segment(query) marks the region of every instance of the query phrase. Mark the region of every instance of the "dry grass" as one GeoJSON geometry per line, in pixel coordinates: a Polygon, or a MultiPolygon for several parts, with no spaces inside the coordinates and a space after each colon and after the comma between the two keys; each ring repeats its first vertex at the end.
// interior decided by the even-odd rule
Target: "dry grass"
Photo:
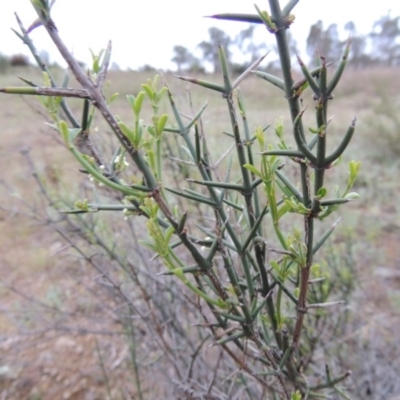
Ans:
{"type": "MultiPolygon", "coordinates": [[[[47,208],[40,198],[32,173],[20,152],[29,148],[39,171],[53,189],[73,195],[82,184],[82,177],[71,157],[51,130],[44,125],[39,104],[34,99],[2,95],[0,99],[1,140],[0,145],[0,165],[2,186],[0,193],[0,295],[1,299],[0,316],[0,385],[1,399],[107,399],[107,383],[111,385],[111,397],[115,398],[133,391],[131,369],[127,368],[127,344],[118,334],[122,330],[104,310],[104,295],[95,282],[95,274],[83,262],[68,256],[69,249],[49,227],[41,225],[29,216],[47,208]],[[106,377],[101,368],[101,356],[109,367],[106,377]],[[109,334],[97,335],[101,331],[109,334]]],[[[331,142],[338,142],[354,115],[358,115],[358,129],[344,161],[357,158],[362,161],[362,172],[356,189],[361,195],[361,200],[341,209],[343,231],[352,232],[348,237],[354,246],[357,277],[357,289],[351,303],[352,317],[348,332],[340,339],[351,354],[348,358],[348,367],[353,369],[354,398],[378,398],[384,392],[389,397],[400,390],[392,381],[393,390],[385,392],[380,377],[389,372],[389,383],[400,373],[399,356],[393,354],[400,346],[398,331],[400,327],[399,306],[400,277],[398,271],[400,256],[400,208],[397,199],[400,193],[399,162],[394,158],[379,159],[376,154],[383,150],[370,142],[375,135],[366,122],[375,111],[381,91],[393,102],[399,102],[400,83],[397,71],[391,70],[348,71],[336,94],[329,113],[336,115],[331,128],[331,142]]],[[[252,127],[272,122],[281,115],[287,123],[288,116],[283,95],[256,78],[249,78],[242,86],[252,127]]],[[[201,88],[191,88],[191,95],[196,110],[208,99],[209,107],[204,116],[205,132],[217,157],[225,151],[222,131],[229,129],[228,121],[220,118],[226,115],[225,104],[218,95],[212,95],[201,88]]],[[[112,111],[128,120],[131,114],[124,95],[139,92],[141,83],[153,76],[134,72],[111,72],[112,91],[121,93],[120,98],[113,104],[112,111]]],[[[0,75],[0,87],[18,84],[17,74],[32,80],[41,79],[36,69],[10,70],[8,75],[0,75]]],[[[167,80],[181,106],[186,104],[188,85],[167,75],[167,80]]],[[[346,178],[346,162],[337,174],[346,178]]],[[[147,393],[146,399],[156,398],[156,389],[147,393]]],[[[151,376],[146,377],[149,386],[157,384],[151,376]]],[[[72,107],[78,113],[81,105],[76,101],[72,107]]],[[[312,99],[306,96],[304,100],[312,109],[312,99]]],[[[313,125],[311,111],[305,123],[313,125]]],[[[162,112],[170,112],[167,104],[162,112]]],[[[204,77],[216,81],[219,77],[204,77]]]]}

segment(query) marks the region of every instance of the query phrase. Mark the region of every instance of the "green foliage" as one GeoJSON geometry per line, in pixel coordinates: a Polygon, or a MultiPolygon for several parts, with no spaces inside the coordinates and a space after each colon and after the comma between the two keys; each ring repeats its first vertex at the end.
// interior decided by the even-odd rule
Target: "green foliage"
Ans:
{"type": "Polygon", "coordinates": [[[220,45],[225,51],[228,62],[231,57],[231,52],[230,47],[232,43],[232,39],[222,30],[216,27],[211,27],[209,30],[209,41],[202,41],[198,46],[201,50],[203,54],[203,59],[210,62],[213,66],[214,72],[220,72],[219,54],[218,49],[220,45]]]}
{"type": "Polygon", "coordinates": [[[174,55],[171,61],[177,65],[177,72],[180,73],[185,70],[190,71],[200,67],[200,63],[198,59],[185,47],[180,45],[176,45],[173,49],[174,55]]]}
{"type": "MultiPolygon", "coordinates": [[[[349,176],[345,190],[329,192],[325,171],[334,167],[355,133],[354,119],[335,150],[328,146],[330,127],[327,108],[346,65],[350,44],[346,44],[335,72],[328,78],[326,59],[321,56],[315,69],[309,70],[298,57],[303,76],[301,83],[293,81],[286,29],[293,23],[294,16],[291,12],[297,1],[292,1],[281,11],[278,0],[270,0],[270,12],[258,9],[255,15],[220,15],[215,18],[242,21],[256,19],[264,23],[269,33],[276,37],[283,79],[257,70],[254,74],[283,91],[291,117],[291,123],[285,126],[280,118],[275,121],[273,135],[265,127],[271,121],[248,121],[245,102],[239,88],[261,59],[234,82],[230,77],[229,65],[228,38],[218,30],[209,31],[212,40],[221,42],[219,46],[203,47],[222,74],[221,82],[216,83],[185,77],[181,79],[222,94],[230,121],[229,144],[236,152],[226,152],[220,163],[215,163],[202,122],[203,114],[207,113],[207,104],[189,116],[183,113],[166,81],[161,85],[158,76],[142,84],[142,91],[126,96],[133,118],[127,122],[112,114],[109,104],[115,95],[104,96],[102,92],[111,52],[110,46],[98,55],[92,53],[93,63],[89,75],[62,46],[47,3],[36,2],[35,9],[56,45],[63,48],[64,58],[83,89],[79,92],[57,87],[48,71],[44,71],[44,88],[4,88],[2,92],[38,95],[67,147],[80,166],[96,185],[101,185],[114,194],[113,204],[84,200],[76,201],[75,208],[65,212],[76,215],[106,211],[118,212],[140,226],[141,241],[166,267],[165,274],[177,279],[185,290],[187,301],[196,305],[197,318],[202,318],[213,337],[213,341],[252,381],[252,385],[233,380],[232,385],[245,386],[250,398],[259,398],[262,392],[284,399],[318,398],[333,391],[347,398],[339,384],[349,375],[345,371],[332,378],[328,366],[313,362],[313,353],[324,340],[318,336],[320,322],[328,324],[336,307],[343,301],[330,298],[334,291],[343,295],[342,287],[350,287],[353,279],[344,270],[334,271],[327,258],[319,257],[321,249],[338,224],[325,225],[324,220],[344,204],[358,197],[350,191],[359,172],[360,164],[354,161],[349,163],[349,176]],[[99,153],[91,141],[90,128],[97,113],[102,116],[117,139],[111,155],[99,153]],[[303,120],[306,110],[301,108],[303,92],[314,95],[316,125],[305,130],[303,120]],[[83,99],[82,123],[77,122],[65,101],[64,94],[83,99]],[[174,162],[187,168],[169,170],[170,160],[164,155],[167,147],[174,162]],[[171,115],[159,113],[168,100],[172,111],[171,115]],[[288,135],[293,136],[297,149],[289,147],[288,135]],[[293,175],[286,166],[286,162],[297,171],[293,175]],[[279,140],[278,146],[271,143],[271,136],[279,140]]],[[[119,253],[110,251],[114,259],[118,259],[119,253]]]]}

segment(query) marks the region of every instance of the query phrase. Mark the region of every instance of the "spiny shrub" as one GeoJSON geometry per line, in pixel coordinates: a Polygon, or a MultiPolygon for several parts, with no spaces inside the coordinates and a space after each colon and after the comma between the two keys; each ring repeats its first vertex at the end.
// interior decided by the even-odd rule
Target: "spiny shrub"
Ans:
{"type": "MultiPolygon", "coordinates": [[[[47,0],[32,0],[40,21],[64,58],[82,88],[75,89],[57,85],[43,64],[37,59],[44,72],[45,85],[20,88],[3,88],[1,92],[38,95],[52,120],[52,127],[59,133],[81,169],[97,185],[105,187],[112,203],[84,199],[77,201],[69,213],[79,215],[111,210],[134,221],[142,245],[167,268],[164,273],[182,288],[188,313],[178,316],[187,323],[180,337],[188,338],[193,330],[189,323],[197,321],[198,344],[191,350],[197,355],[210,334],[216,351],[211,357],[212,362],[200,364],[207,371],[201,384],[192,377],[196,366],[188,358],[186,379],[181,366],[176,369],[182,378],[176,383],[178,390],[189,398],[273,398],[292,399],[319,398],[334,392],[345,398],[349,398],[339,385],[351,373],[338,370],[333,358],[313,358],[327,340],[321,327],[329,325],[343,301],[330,299],[342,277],[329,274],[329,265],[320,257],[321,249],[337,225],[326,219],[341,206],[359,196],[351,191],[360,167],[358,162],[350,161],[348,179],[342,188],[327,181],[326,171],[335,167],[352,138],[356,120],[351,121],[338,147],[333,149],[328,144],[330,122],[328,108],[345,67],[350,48],[349,41],[335,71],[329,77],[327,60],[321,55],[315,68],[309,70],[299,56],[298,61],[303,77],[297,81],[293,80],[286,32],[294,20],[293,9],[298,1],[291,1],[282,9],[278,0],[269,0],[270,12],[259,10],[253,15],[221,14],[212,17],[219,19],[263,24],[276,41],[279,55],[282,79],[257,69],[263,58],[257,60],[235,80],[231,78],[223,48],[218,48],[222,74],[220,81],[215,82],[180,76],[182,80],[220,94],[225,102],[230,128],[220,142],[227,150],[219,162],[214,162],[214,153],[201,120],[208,111],[206,105],[189,117],[183,113],[166,82],[160,87],[158,78],[147,81],[139,92],[126,97],[132,112],[132,121],[125,121],[112,114],[110,104],[116,97],[104,89],[111,53],[111,45],[98,55],[93,54],[93,64],[89,75],[69,52],[60,37],[47,0]],[[246,102],[240,89],[251,73],[260,78],[260,82],[275,85],[286,99],[292,123],[286,127],[278,117],[272,128],[267,120],[249,122],[246,102]],[[91,134],[97,112],[103,118],[118,141],[111,154],[97,150],[91,134]],[[312,95],[315,107],[315,124],[306,129],[303,120],[306,109],[301,107],[304,94],[312,95]],[[82,99],[83,111],[79,123],[68,106],[67,97],[82,99]],[[160,113],[167,100],[172,113],[160,113]],[[144,115],[148,105],[152,114],[148,119],[144,115]],[[293,138],[296,147],[290,147],[288,136],[293,138]]],[[[120,262],[127,276],[138,282],[136,266],[120,262]]],[[[27,32],[19,21],[22,39],[35,52],[27,32]]],[[[108,253],[115,261],[124,256],[113,247],[108,253]]],[[[126,253],[136,254],[136,248],[125,248],[126,253]]],[[[147,259],[147,273],[151,273],[152,263],[147,259]]],[[[126,296],[133,308],[138,304],[126,296]]],[[[269,99],[265,98],[263,106],[267,108],[269,99]]]]}

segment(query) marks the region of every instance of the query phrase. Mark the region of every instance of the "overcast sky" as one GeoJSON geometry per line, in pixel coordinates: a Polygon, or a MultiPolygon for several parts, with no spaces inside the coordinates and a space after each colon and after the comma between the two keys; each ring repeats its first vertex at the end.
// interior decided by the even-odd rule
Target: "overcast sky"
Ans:
{"type": "MultiPolygon", "coordinates": [[[[173,45],[181,44],[193,51],[197,44],[208,37],[207,31],[209,27],[214,26],[227,31],[232,37],[241,30],[247,28],[246,24],[207,19],[202,16],[225,12],[234,12],[255,13],[254,0],[212,0],[194,1],[172,0],[103,0],[57,0],[54,6],[52,15],[61,36],[77,58],[86,62],[90,60],[89,48],[98,51],[111,39],[113,44],[113,60],[123,68],[129,67],[134,68],[146,64],[161,68],[174,68],[171,62],[173,45]]],[[[380,0],[375,2],[362,0],[300,0],[293,12],[297,17],[291,29],[301,51],[305,52],[304,44],[310,25],[320,19],[324,21],[325,27],[332,23],[338,23],[341,27],[349,20],[354,21],[358,30],[363,33],[371,31],[373,23],[390,10],[392,16],[400,16],[400,0],[380,0]]],[[[0,52],[7,54],[28,53],[27,49],[9,28],[13,27],[18,30],[14,15],[16,11],[27,27],[36,18],[30,0],[0,0],[0,52]]],[[[47,49],[51,56],[51,60],[61,61],[41,26],[30,34],[39,50],[47,49]]],[[[262,9],[268,9],[268,0],[257,0],[257,5],[262,9]]],[[[272,45],[271,36],[263,29],[261,32],[272,45]]]]}

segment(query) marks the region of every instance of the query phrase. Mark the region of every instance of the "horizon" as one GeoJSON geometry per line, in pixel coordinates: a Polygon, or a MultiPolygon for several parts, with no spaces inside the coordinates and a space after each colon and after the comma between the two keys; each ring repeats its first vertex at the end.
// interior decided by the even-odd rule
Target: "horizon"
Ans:
{"type": "MultiPolygon", "coordinates": [[[[196,46],[202,41],[208,39],[208,29],[214,26],[223,30],[233,38],[249,24],[217,20],[203,17],[225,12],[242,13],[255,13],[254,3],[237,0],[209,0],[202,3],[180,3],[176,0],[171,0],[167,3],[155,0],[141,4],[139,14],[135,15],[129,7],[120,0],[115,0],[110,12],[108,3],[100,3],[93,0],[87,0],[83,3],[76,0],[57,0],[52,11],[54,20],[65,43],[78,59],[86,63],[91,62],[90,49],[97,53],[111,40],[113,45],[112,61],[122,69],[137,69],[147,64],[155,68],[174,70],[172,61],[174,45],[182,45],[196,55],[196,46]],[[116,18],[110,17],[115,9],[116,18]],[[183,19],[182,15],[192,16],[183,19]]],[[[354,0],[350,3],[346,0],[325,1],[315,0],[299,1],[293,12],[297,18],[290,30],[297,43],[302,58],[307,59],[305,43],[311,25],[322,19],[325,28],[333,23],[337,23],[342,37],[344,23],[353,20],[359,33],[366,34],[372,30],[374,22],[390,12],[392,17],[400,15],[400,2],[395,3],[390,0],[380,0],[378,8],[366,7],[361,0],[354,0]]],[[[26,28],[35,20],[35,13],[29,0],[14,0],[3,5],[0,17],[0,35],[3,39],[0,49],[0,53],[5,55],[20,54],[30,55],[27,48],[10,28],[18,29],[13,12],[17,12],[26,28]]],[[[39,51],[46,51],[50,57],[50,61],[66,66],[43,28],[39,27],[29,34],[39,51]]],[[[266,30],[261,26],[255,31],[254,40],[258,43],[262,41],[272,50],[275,46],[273,35],[266,34],[266,30]]],[[[267,9],[266,4],[258,3],[260,9],[267,9]]],[[[239,58],[244,56],[236,54],[239,58]]]]}

